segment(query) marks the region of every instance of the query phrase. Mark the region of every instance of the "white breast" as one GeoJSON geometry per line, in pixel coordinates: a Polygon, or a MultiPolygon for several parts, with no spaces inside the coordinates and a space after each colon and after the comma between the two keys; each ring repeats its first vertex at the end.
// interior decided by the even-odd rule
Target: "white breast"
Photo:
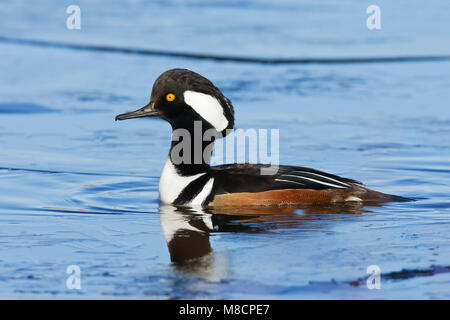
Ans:
{"type": "MultiPolygon", "coordinates": [[[[187,176],[183,176],[178,173],[170,159],[167,159],[166,163],[163,169],[160,180],[159,185],[160,200],[164,203],[171,204],[179,196],[186,186],[187,186],[193,181],[207,173],[201,173],[193,175],[187,176]]],[[[192,205],[201,205],[211,191],[213,184],[214,179],[211,177],[200,192],[189,204],[192,205]]]]}

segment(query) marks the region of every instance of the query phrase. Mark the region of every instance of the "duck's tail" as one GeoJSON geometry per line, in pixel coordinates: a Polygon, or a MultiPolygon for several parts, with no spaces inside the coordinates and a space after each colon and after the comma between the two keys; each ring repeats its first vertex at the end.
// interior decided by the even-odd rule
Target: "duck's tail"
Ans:
{"type": "Polygon", "coordinates": [[[358,193],[357,197],[364,201],[371,202],[402,202],[415,201],[415,199],[409,198],[404,197],[395,195],[387,194],[366,188],[365,187],[357,186],[358,193]]]}

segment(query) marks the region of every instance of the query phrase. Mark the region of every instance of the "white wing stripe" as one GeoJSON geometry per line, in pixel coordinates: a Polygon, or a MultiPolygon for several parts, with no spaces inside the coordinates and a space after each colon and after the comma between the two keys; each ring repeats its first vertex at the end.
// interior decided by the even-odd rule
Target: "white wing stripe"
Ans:
{"type": "MultiPolygon", "coordinates": [[[[290,176],[302,179],[305,179],[316,183],[333,187],[340,188],[345,188],[345,187],[329,183],[328,183],[314,179],[301,176],[289,175],[281,175],[284,176],[290,176]]],[[[294,182],[296,181],[292,181],[290,182],[294,182]]]]}
{"type": "Polygon", "coordinates": [[[349,187],[351,186],[346,183],[342,182],[332,178],[315,173],[308,172],[302,171],[292,171],[294,172],[305,173],[317,176],[318,177],[320,177],[328,180],[333,181],[346,186],[349,187]]]}
{"type": "Polygon", "coordinates": [[[276,181],[281,181],[285,182],[296,183],[304,186],[306,184],[303,184],[303,183],[290,180],[278,179],[278,178],[274,180],[276,181]]]}

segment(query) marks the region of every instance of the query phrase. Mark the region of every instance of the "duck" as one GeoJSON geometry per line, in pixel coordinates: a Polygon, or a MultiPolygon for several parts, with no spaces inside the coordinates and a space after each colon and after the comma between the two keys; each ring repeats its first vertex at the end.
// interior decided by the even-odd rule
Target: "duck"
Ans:
{"type": "Polygon", "coordinates": [[[366,187],[361,182],[307,167],[287,165],[280,165],[270,174],[262,173],[270,164],[238,163],[210,166],[211,156],[216,139],[223,138],[234,129],[234,108],[230,100],[210,80],[195,72],[187,69],[177,68],[165,71],[154,82],[148,104],[137,110],[117,115],[114,120],[122,120],[146,117],[159,118],[168,122],[172,128],[172,140],[169,154],[161,174],[159,185],[159,199],[161,203],[175,206],[220,208],[233,207],[294,207],[297,205],[351,202],[379,202],[406,201],[410,199],[376,191],[366,187]],[[196,130],[201,130],[202,136],[209,130],[215,133],[210,140],[204,139],[198,144],[194,143],[188,144],[180,151],[180,136],[184,133],[194,136],[196,130]]]}

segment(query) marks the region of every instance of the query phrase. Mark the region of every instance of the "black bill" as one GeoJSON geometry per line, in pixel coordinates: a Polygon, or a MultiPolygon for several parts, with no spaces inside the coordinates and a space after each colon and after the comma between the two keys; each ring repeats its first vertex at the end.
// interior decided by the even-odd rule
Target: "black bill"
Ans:
{"type": "Polygon", "coordinates": [[[135,118],[146,117],[157,117],[159,116],[159,112],[153,109],[153,103],[149,103],[149,104],[135,111],[130,112],[118,115],[115,118],[116,122],[118,120],[123,120],[135,118]]]}

